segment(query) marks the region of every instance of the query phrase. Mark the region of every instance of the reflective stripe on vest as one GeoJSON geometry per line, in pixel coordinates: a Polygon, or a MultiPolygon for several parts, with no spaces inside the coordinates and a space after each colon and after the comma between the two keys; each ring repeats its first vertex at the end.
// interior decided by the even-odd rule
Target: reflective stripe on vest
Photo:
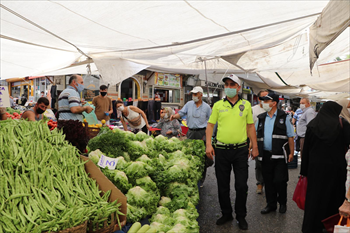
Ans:
{"type": "Polygon", "coordinates": [[[289,138],[285,135],[272,135],[272,138],[279,139],[287,139],[289,138]]]}
{"type": "Polygon", "coordinates": [[[264,138],[257,138],[257,141],[264,141],[264,138]]]}

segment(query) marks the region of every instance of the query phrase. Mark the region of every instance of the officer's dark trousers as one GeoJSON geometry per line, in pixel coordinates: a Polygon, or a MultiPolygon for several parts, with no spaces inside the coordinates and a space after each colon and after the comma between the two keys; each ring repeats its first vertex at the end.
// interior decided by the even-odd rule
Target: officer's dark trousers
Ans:
{"type": "Polygon", "coordinates": [[[248,176],[248,147],[246,146],[241,148],[235,149],[215,149],[215,169],[218,187],[219,201],[222,212],[223,215],[228,214],[232,214],[232,209],[230,195],[230,179],[232,167],[234,172],[235,178],[235,188],[236,192],[235,209],[236,217],[245,217],[247,212],[246,207],[247,196],[248,188],[247,182],[248,176]]]}
{"type": "Polygon", "coordinates": [[[271,159],[271,153],[267,151],[264,151],[262,165],[262,173],[265,184],[265,189],[267,205],[273,208],[277,208],[277,201],[281,205],[285,205],[287,201],[287,192],[288,172],[288,168],[285,159],[271,159]]]}

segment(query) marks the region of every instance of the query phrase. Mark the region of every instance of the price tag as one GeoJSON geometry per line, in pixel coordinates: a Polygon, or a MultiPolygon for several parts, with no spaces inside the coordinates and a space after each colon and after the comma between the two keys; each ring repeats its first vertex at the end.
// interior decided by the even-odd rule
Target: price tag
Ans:
{"type": "Polygon", "coordinates": [[[8,88],[4,86],[0,86],[0,107],[10,107],[9,95],[8,88]]]}
{"type": "Polygon", "coordinates": [[[118,159],[116,158],[112,158],[102,155],[100,158],[99,163],[98,161],[98,166],[102,167],[103,168],[108,167],[109,170],[115,170],[115,168],[118,162],[118,159]]]}

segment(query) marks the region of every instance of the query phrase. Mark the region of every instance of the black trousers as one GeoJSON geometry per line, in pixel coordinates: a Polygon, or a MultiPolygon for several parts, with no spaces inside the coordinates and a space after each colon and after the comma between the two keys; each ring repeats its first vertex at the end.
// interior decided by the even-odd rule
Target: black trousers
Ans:
{"type": "Polygon", "coordinates": [[[273,208],[277,207],[277,201],[281,205],[285,205],[287,201],[287,183],[289,178],[288,175],[288,168],[285,159],[271,159],[271,153],[267,151],[264,151],[262,165],[262,173],[265,184],[265,189],[267,205],[273,208]]]}
{"type": "Polygon", "coordinates": [[[232,169],[233,169],[235,178],[235,188],[236,192],[235,207],[236,218],[245,217],[247,212],[246,206],[248,189],[247,181],[248,179],[248,146],[236,149],[215,149],[215,169],[218,187],[219,201],[221,209],[223,215],[230,214],[233,212],[231,204],[230,193],[230,178],[232,169]]]}

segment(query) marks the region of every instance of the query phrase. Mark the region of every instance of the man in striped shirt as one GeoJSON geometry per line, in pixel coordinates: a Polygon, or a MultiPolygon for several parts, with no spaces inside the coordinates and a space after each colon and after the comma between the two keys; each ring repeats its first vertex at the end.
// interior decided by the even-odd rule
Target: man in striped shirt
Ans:
{"type": "Polygon", "coordinates": [[[82,106],[81,100],[80,98],[80,94],[84,89],[83,80],[82,76],[76,75],[72,75],[69,80],[69,86],[64,90],[63,90],[58,99],[58,106],[59,120],[76,120],[83,121],[82,112],[86,111],[85,112],[89,113],[94,109],[89,106],[82,106]]]}

